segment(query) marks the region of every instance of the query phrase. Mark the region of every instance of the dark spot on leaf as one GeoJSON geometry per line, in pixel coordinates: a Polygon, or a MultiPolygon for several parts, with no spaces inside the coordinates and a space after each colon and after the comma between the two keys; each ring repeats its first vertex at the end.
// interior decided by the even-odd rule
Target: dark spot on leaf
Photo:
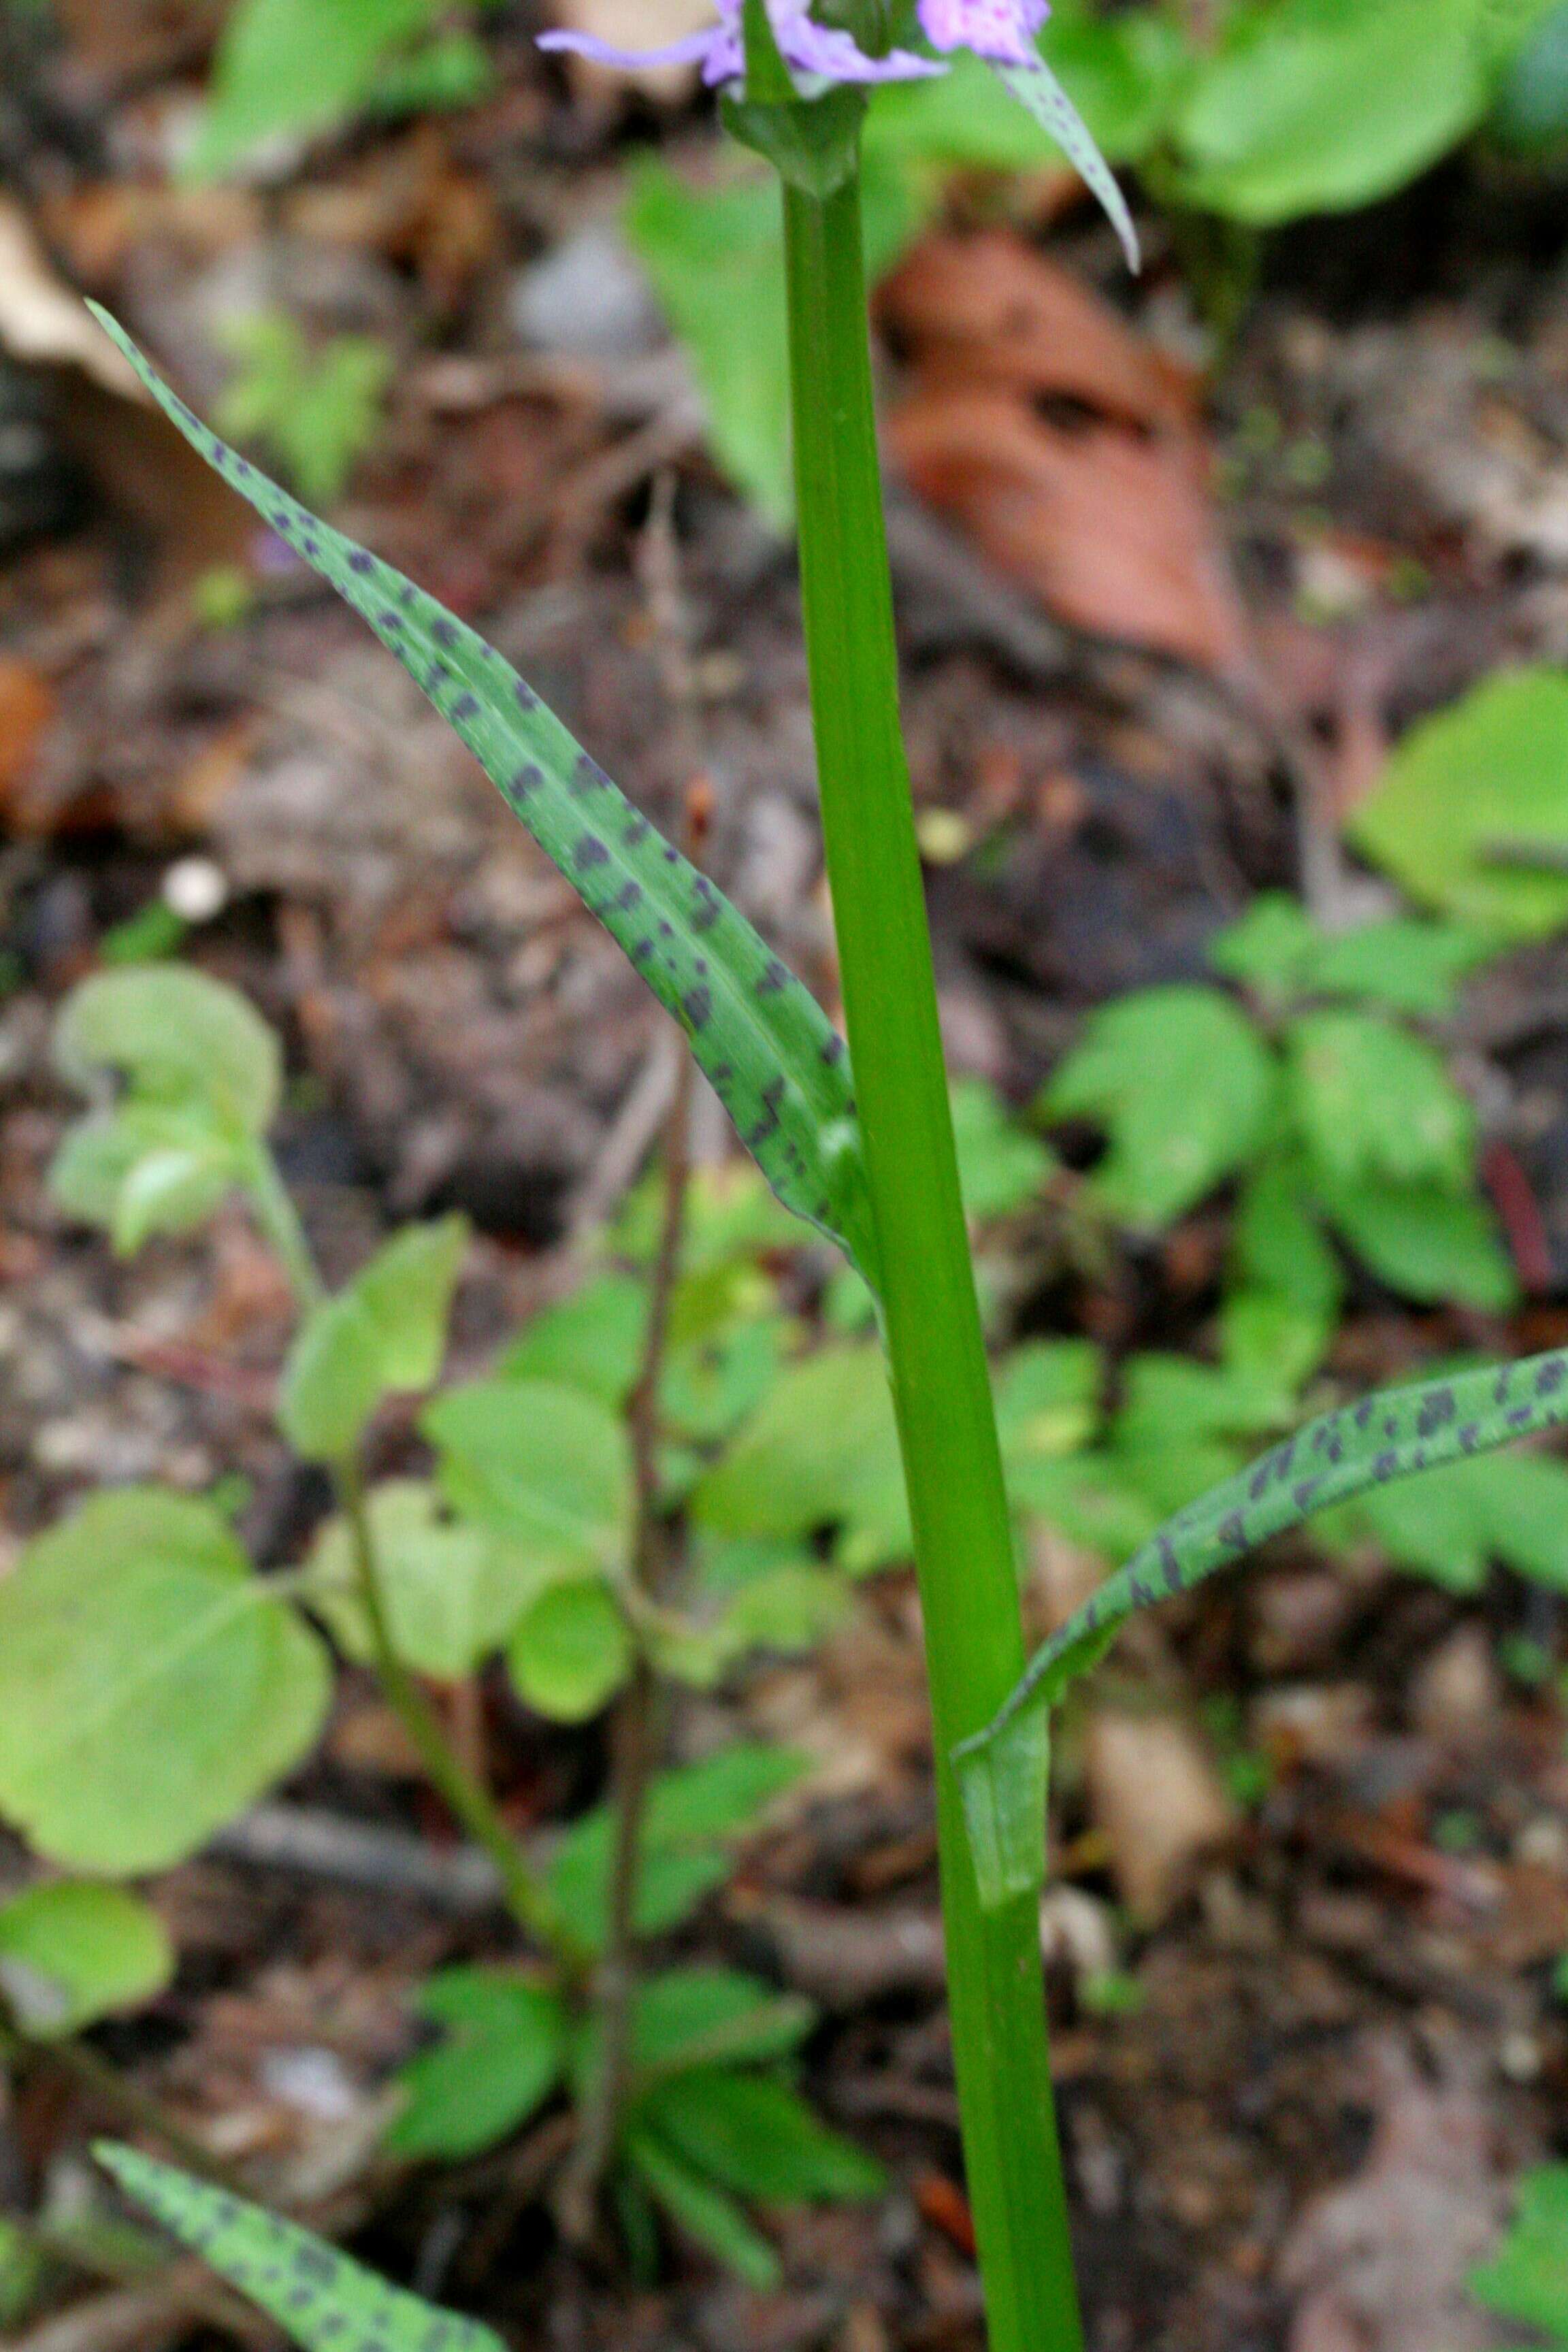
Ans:
{"type": "Polygon", "coordinates": [[[682,1001],[686,1015],[692,1027],[699,1030],[706,1025],[711,1015],[712,1003],[710,991],[705,986],[698,986],[688,992],[682,1001]]]}
{"type": "Polygon", "coordinates": [[[510,788],[513,794],[518,797],[524,797],[539,788],[544,782],[543,772],[536,763],[529,762],[521,767],[514,775],[510,788]]]}
{"type": "Polygon", "coordinates": [[[1399,1466],[1399,1459],[1396,1453],[1391,1450],[1379,1454],[1373,1464],[1373,1478],[1379,1483],[1384,1483],[1395,1474],[1399,1466]]]}
{"type": "Polygon", "coordinates": [[[778,958],[770,958],[756,983],[756,994],[762,996],[783,991],[790,976],[786,966],[778,958]]]}
{"type": "Polygon", "coordinates": [[[1462,1425],[1458,1433],[1458,1442],[1465,1454],[1474,1453],[1479,1438],[1479,1425],[1473,1422],[1462,1425]]]}
{"type": "Polygon", "coordinates": [[[639,813],[635,814],[622,834],[622,844],[630,849],[637,846],[652,829],[649,820],[639,813]]]}
{"type": "Polygon", "coordinates": [[[1561,1357],[1553,1357],[1541,1366],[1536,1375],[1535,1389],[1538,1396],[1544,1397],[1554,1393],[1562,1387],[1568,1373],[1568,1368],[1561,1357]]]}
{"type": "Polygon", "coordinates": [[[1309,1509],[1321,1482],[1315,1477],[1298,1484],[1292,1491],[1292,1499],[1297,1508],[1304,1513],[1309,1509]]]}
{"type": "Polygon", "coordinates": [[[514,679],[513,691],[514,697],[520,708],[525,711],[530,711],[538,707],[539,698],[532,688],[521,677],[514,679]]]}
{"type": "Polygon", "coordinates": [[[1356,1406],[1353,1418],[1356,1428],[1364,1431],[1370,1423],[1373,1410],[1373,1399],[1365,1398],[1356,1406]]]}
{"type": "Polygon", "coordinates": [[[721,902],[712,884],[705,877],[698,876],[693,887],[692,928],[699,932],[704,932],[718,922],[721,910],[721,902]]]}
{"type": "Polygon", "coordinates": [[[369,573],[374,569],[374,560],[364,549],[356,548],[350,552],[348,559],[349,569],[355,573],[362,575],[369,573]]]}
{"type": "Polygon", "coordinates": [[[1245,1547],[1247,1539],[1245,1528],[1240,1511],[1229,1513],[1219,1526],[1218,1532],[1219,1540],[1229,1549],[1239,1549],[1245,1547]]]}
{"type": "Polygon", "coordinates": [[[617,893],[616,903],[619,908],[629,911],[638,904],[643,895],[641,885],[634,879],[628,879],[617,893]]]}
{"type": "Polygon", "coordinates": [[[572,779],[572,789],[578,796],[609,788],[610,779],[593,759],[585,752],[580,752],[574,764],[572,779]]]}
{"type": "Polygon", "coordinates": [[[1445,1387],[1436,1391],[1426,1402],[1419,1412],[1416,1426],[1417,1435],[1423,1438],[1430,1436],[1455,1418],[1457,1407],[1452,1391],[1445,1387]]]}
{"type": "Polygon", "coordinates": [[[610,854],[606,845],[596,835],[585,834],[579,838],[574,850],[574,863],[580,870],[588,870],[608,862],[610,854]]]}
{"type": "Polygon", "coordinates": [[[825,1064],[830,1066],[837,1065],[844,1056],[846,1050],[845,1040],[835,1031],[824,1044],[821,1049],[821,1058],[825,1064]]]}
{"type": "Polygon", "coordinates": [[[479,713],[480,706],[478,697],[470,691],[466,691],[459,695],[451,707],[450,716],[453,720],[459,722],[468,722],[479,713]]]}
{"type": "Polygon", "coordinates": [[[755,1151],[776,1132],[779,1127],[779,1108],[784,1092],[784,1081],[779,1077],[763,1090],[761,1098],[763,1108],[763,1117],[755,1123],[744,1139],[749,1148],[755,1151]]]}
{"type": "Polygon", "coordinates": [[[446,614],[439,614],[433,619],[430,625],[430,634],[434,642],[444,648],[452,648],[458,644],[458,632],[455,625],[446,614]]]}

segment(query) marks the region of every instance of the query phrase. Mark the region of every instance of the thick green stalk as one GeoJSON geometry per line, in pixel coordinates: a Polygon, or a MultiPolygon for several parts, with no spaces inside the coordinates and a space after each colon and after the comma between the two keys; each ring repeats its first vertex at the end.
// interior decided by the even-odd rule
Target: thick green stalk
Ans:
{"type": "Polygon", "coordinates": [[[784,187],[794,428],[806,641],[824,825],[852,1057],[882,1282],[886,1335],[914,1529],[933,1717],[948,1979],[968,2186],[978,2237],[993,2352],[1080,2352],[1081,2337],[1047,2060],[1037,1904],[1026,1896],[990,1915],[981,1909],[950,1757],[953,1744],[985,1723],[1017,1679],[1024,1649],[1018,1591],[985,1355],[959,1188],[925,908],[899,714],[896,656],[874,424],[858,185],[853,180],[824,200],[784,187]]]}

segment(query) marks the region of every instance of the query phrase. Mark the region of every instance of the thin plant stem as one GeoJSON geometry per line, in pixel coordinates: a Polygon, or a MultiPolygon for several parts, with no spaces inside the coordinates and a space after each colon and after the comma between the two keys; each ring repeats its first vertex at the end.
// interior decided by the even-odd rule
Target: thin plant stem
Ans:
{"type": "MultiPolygon", "coordinates": [[[[353,1458],[333,1465],[333,1482],[349,1534],[356,1584],[370,1633],[374,1669],[384,1694],[405,1728],[429,1778],[456,1818],[494,1862],[507,1906],[523,1930],[546,1947],[571,1971],[580,1970],[583,1958],[531,1869],[485,1786],[466,1767],[422,1686],[399,1656],[391,1636],[360,1464],[353,1458]]],[[[302,1318],[321,1305],[327,1294],[297,1209],[269,1150],[258,1144],[250,1171],[249,1191],[258,1221],[279,1257],[302,1318]]]]}
{"type": "Polygon", "coordinates": [[[28,2035],[9,2018],[0,2017],[0,2057],[13,2063],[53,2067],[127,2125],[157,2139],[186,2169],[233,2192],[245,2193],[243,2182],[222,2158],[213,2154],[170,2115],[163,2102],[74,2034],[45,2039],[28,2035]]]}
{"type": "Polygon", "coordinates": [[[983,2272],[992,2352],[1081,2352],[1082,2343],[1048,2065],[1037,1903],[1026,1895],[988,1914],[981,1906],[950,1752],[986,1722],[1017,1679],[1025,1651],[1013,1545],[984,1349],[959,1186],[922,887],[899,713],[897,664],[874,420],[858,182],[820,199],[784,186],[792,396],[806,646],[828,870],[881,1277],[884,1327],[914,1533],[933,1721],[942,1886],[951,2011],[967,2178],[983,2272]]]}
{"type": "Polygon", "coordinates": [[[301,1316],[319,1306],[327,1295],[304,1226],[274,1158],[264,1143],[256,1145],[248,1184],[251,1202],[258,1223],[281,1264],[301,1316]]]}
{"type": "Polygon", "coordinates": [[[581,1967],[581,1957],[489,1793],[465,1769],[447,1738],[429,1697],[398,1654],[391,1635],[363,1479],[357,1462],[340,1465],[334,1477],[351,1545],[360,1601],[365,1614],[375,1671],[384,1696],[404,1726],[430,1780],[455,1817],[495,1863],[506,1904],[521,1927],[573,1970],[581,1967]]]}
{"type": "MultiPolygon", "coordinates": [[[[598,2190],[610,2162],[632,2071],[631,2028],[637,1970],[636,1912],[646,1801],[656,1757],[659,1713],[658,1676],[641,1643],[629,1683],[617,1709],[613,1735],[610,1800],[614,1823],[605,1945],[595,1979],[595,2005],[600,2034],[599,2063],[583,2106],[580,2129],[562,2186],[558,2216],[568,2242],[584,2245],[591,2231],[598,2190]]],[[[674,1289],[679,1274],[689,1166],[689,1137],[694,1064],[682,1045],[674,1099],[665,1128],[663,1213],[650,1284],[649,1311],[640,1370],[626,1407],[636,1494],[636,1522],[629,1581],[635,1594],[654,1599],[661,1583],[666,1532],[661,1513],[658,1468],[659,1397],[674,1289]]],[[[694,788],[689,806],[689,845],[694,851],[705,822],[706,799],[694,788]]]]}

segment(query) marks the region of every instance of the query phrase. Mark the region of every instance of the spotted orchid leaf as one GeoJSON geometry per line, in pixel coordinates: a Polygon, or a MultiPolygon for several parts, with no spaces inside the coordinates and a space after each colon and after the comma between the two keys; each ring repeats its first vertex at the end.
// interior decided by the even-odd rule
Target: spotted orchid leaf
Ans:
{"type": "Polygon", "coordinates": [[[1059,147],[1104,210],[1115,230],[1131,272],[1140,274],[1142,264],[1140,240],[1125,199],[1090,131],[1053,70],[1042,60],[1027,65],[996,64],[994,69],[1008,91],[1034,118],[1059,147]]]}
{"type": "Polygon", "coordinates": [[[1366,1397],[1314,1421],[1174,1516],[1042,1646],[991,1724],[954,1749],[984,1903],[994,1906],[1039,1883],[1044,1849],[1036,1822],[1025,1823],[1025,1794],[1043,1795],[1043,1718],[1072,1683],[1099,1662],[1123,1622],[1135,1612],[1191,1589],[1315,1513],[1419,1472],[1454,1463],[1568,1423],[1568,1349],[1366,1397]]]}
{"type": "Polygon", "coordinates": [[[685,1031],[696,1057],[781,1202],[840,1245],[875,1289],[874,1245],[846,1045],[814,998],[707,877],[693,867],[623,795],[531,689],[484,640],[395,569],[315,517],[212,433],[160,378],[110,316],[94,305],[95,315],[162,408],[202,456],[366,621],[477,758],[510,807],[685,1031]]]}
{"type": "Polygon", "coordinates": [[[437,2308],[385,2282],[309,2231],[239,2198],[120,2144],[99,2143],[93,2152],[124,2193],[274,2321],[305,2352],[506,2352],[499,2337],[484,2326],[437,2308]]]}

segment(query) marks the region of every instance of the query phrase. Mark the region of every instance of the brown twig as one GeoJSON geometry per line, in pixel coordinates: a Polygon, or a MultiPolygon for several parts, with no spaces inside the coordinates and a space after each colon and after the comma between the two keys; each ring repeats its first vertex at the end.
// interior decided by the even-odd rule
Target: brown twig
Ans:
{"type": "Polygon", "coordinates": [[[123,2123],[156,2139],[186,2169],[234,2193],[245,2194],[244,2185],[231,2168],[195,2139],[170,2115],[163,2102],[73,2034],[46,2040],[30,2037],[9,2018],[0,2014],[0,2059],[27,2066],[52,2067],[123,2123]]]}
{"type": "Polygon", "coordinates": [[[113,2288],[39,2322],[28,2334],[10,2338],[10,2352],[152,2352],[155,2346],[171,2345],[187,2334],[194,2321],[216,2322],[243,2341],[259,2347],[277,2343],[276,2330],[259,2314],[217,2288],[204,2263],[181,2261],[173,2263],[145,2283],[113,2288]]]}
{"type": "MultiPolygon", "coordinates": [[[[569,2242],[582,2247],[591,2233],[598,2189],[611,2158],[631,2071],[631,2017],[636,1979],[636,1910],[644,1811],[658,1745],[658,1678],[641,1647],[629,1683],[617,1709],[612,1736],[611,1802],[615,1825],[605,1946],[595,1983],[601,2051],[557,2203],[561,2227],[569,2242]]],[[[695,1065],[682,1044],[672,1105],[664,1129],[664,1194],[660,1233],[651,1275],[648,1320],[639,1373],[626,1407],[637,1502],[629,1581],[638,1594],[656,1601],[664,1580],[667,1531],[659,1503],[659,1393],[668,1348],[671,1306],[679,1272],[689,1170],[689,1134],[695,1065]]],[[[711,789],[695,757],[695,693],[672,520],[673,478],[659,477],[643,546],[643,569],[664,684],[688,756],[686,854],[699,858],[710,816],[711,789]]]]}

